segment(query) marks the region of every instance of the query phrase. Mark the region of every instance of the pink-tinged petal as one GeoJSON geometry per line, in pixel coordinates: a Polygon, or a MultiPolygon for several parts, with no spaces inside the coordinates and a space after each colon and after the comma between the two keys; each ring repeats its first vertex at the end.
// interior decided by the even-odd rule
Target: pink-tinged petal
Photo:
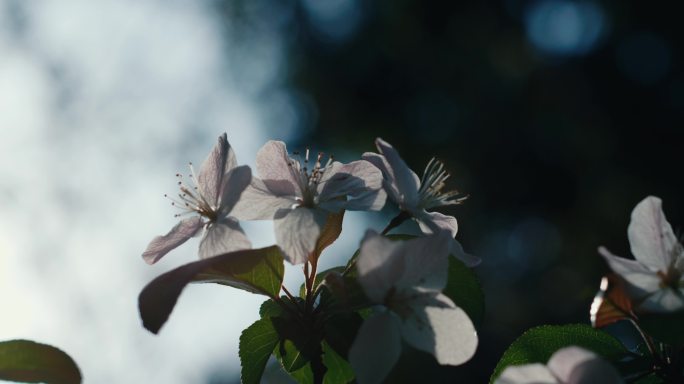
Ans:
{"type": "Polygon", "coordinates": [[[279,196],[293,195],[300,192],[297,191],[298,182],[295,172],[290,164],[291,160],[288,155],[285,143],[271,140],[266,143],[258,152],[256,158],[256,168],[260,178],[274,195],[279,196]]]}
{"type": "Polygon", "coordinates": [[[405,269],[404,259],[398,256],[397,254],[403,245],[401,241],[393,241],[370,230],[368,230],[362,241],[356,263],[356,267],[358,272],[358,281],[370,299],[377,303],[382,303],[389,291],[401,277],[405,269]]]}
{"type": "Polygon", "coordinates": [[[349,361],[355,373],[356,381],[361,384],[367,384],[382,383],[398,360],[401,353],[401,335],[399,319],[393,313],[386,312],[368,317],[361,326],[349,351],[349,361]]]}
{"type": "Polygon", "coordinates": [[[200,167],[199,172],[197,176],[198,186],[200,193],[207,201],[211,206],[218,206],[218,200],[221,196],[221,188],[223,184],[223,177],[226,172],[235,167],[236,163],[235,156],[229,143],[225,133],[218,137],[217,143],[200,167]]]}
{"type": "Polygon", "coordinates": [[[632,252],[636,259],[642,263],[650,267],[660,271],[667,271],[674,261],[676,256],[680,253],[677,240],[662,210],[662,203],[660,199],[656,197],[650,196],[640,202],[634,209],[631,216],[631,221],[628,228],[628,235],[632,252]]]}
{"type": "Polygon", "coordinates": [[[203,225],[203,220],[199,217],[193,217],[182,220],[165,235],[155,237],[149,244],[147,248],[142,255],[143,259],[149,264],[154,264],[170,251],[176,248],[195,235],[200,231],[203,225]]]}
{"type": "Polygon", "coordinates": [[[211,224],[207,229],[200,243],[199,250],[199,258],[204,259],[239,250],[251,249],[251,242],[246,236],[240,225],[235,219],[229,217],[211,224]]]}
{"type": "Polygon", "coordinates": [[[609,265],[613,271],[623,277],[627,283],[628,292],[632,297],[637,298],[646,294],[654,292],[660,289],[660,279],[656,273],[650,270],[645,266],[637,261],[624,258],[613,255],[604,247],[599,247],[599,252],[609,265]]]}
{"type": "Polygon", "coordinates": [[[251,183],[242,193],[239,199],[231,211],[230,215],[242,220],[272,220],[278,211],[285,209],[290,209],[297,203],[294,197],[282,197],[273,195],[266,186],[263,181],[253,176],[251,183]]]}
{"type": "Polygon", "coordinates": [[[639,309],[646,312],[665,313],[678,311],[684,309],[684,290],[680,289],[677,292],[670,288],[663,288],[650,295],[643,301],[639,305],[639,309]]]}
{"type": "Polygon", "coordinates": [[[415,216],[423,233],[434,233],[441,230],[448,231],[451,235],[451,237],[455,237],[458,230],[458,225],[455,217],[436,212],[427,212],[423,210],[423,211],[416,213],[415,216]]]}
{"type": "Polygon", "coordinates": [[[532,364],[528,364],[515,366],[508,366],[496,380],[493,384],[561,384],[551,373],[547,366],[539,363],[532,364]]]}
{"type": "Polygon", "coordinates": [[[374,153],[367,152],[362,155],[362,159],[368,161],[379,169],[383,175],[383,189],[387,192],[389,199],[398,204],[402,204],[401,195],[397,188],[395,180],[394,173],[388,163],[384,156],[374,153]]]}
{"type": "Polygon", "coordinates": [[[482,260],[478,257],[465,252],[461,244],[456,240],[454,239],[451,241],[450,254],[462,262],[469,267],[474,267],[480,264],[482,260]]]}
{"type": "Polygon", "coordinates": [[[331,212],[338,212],[342,209],[351,210],[379,210],[384,206],[386,195],[382,188],[383,179],[380,170],[367,161],[361,160],[345,164],[334,162],[326,171],[318,187],[319,197],[319,206],[331,212]]]}
{"type": "Polygon", "coordinates": [[[449,298],[440,293],[435,296],[431,296],[429,301],[421,300],[411,301],[412,315],[404,319],[402,323],[402,336],[409,344],[418,349],[433,354],[439,363],[443,365],[460,365],[471,359],[477,349],[478,339],[473,323],[465,312],[454,304],[449,298]]]}
{"type": "Polygon", "coordinates": [[[388,143],[377,137],[376,144],[379,151],[386,159],[394,175],[396,186],[402,197],[399,205],[404,205],[408,207],[415,207],[418,203],[418,192],[420,185],[420,180],[417,175],[413,172],[401,158],[396,150],[388,143]]]}
{"type": "Polygon", "coordinates": [[[277,212],[274,222],[275,235],[277,244],[282,250],[287,261],[294,265],[306,262],[311,253],[315,249],[316,243],[327,219],[327,213],[321,210],[302,207],[292,209],[285,209],[277,212]]]}
{"type": "Polygon", "coordinates": [[[556,378],[562,383],[576,384],[587,383],[618,384],[623,382],[618,373],[608,362],[607,362],[592,352],[576,346],[571,346],[559,350],[552,355],[547,365],[556,378]]]}
{"type": "Polygon", "coordinates": [[[448,260],[452,239],[447,232],[440,232],[440,233],[404,241],[402,245],[395,253],[394,257],[400,258],[404,260],[404,268],[401,277],[395,282],[395,286],[400,287],[419,287],[426,290],[431,290],[440,291],[445,288],[447,282],[448,260]]]}
{"type": "Polygon", "coordinates": [[[223,215],[228,215],[239,200],[244,190],[250,185],[252,178],[251,170],[248,166],[244,165],[232,169],[227,173],[225,174],[223,182],[221,199],[220,200],[220,213],[223,215]]]}

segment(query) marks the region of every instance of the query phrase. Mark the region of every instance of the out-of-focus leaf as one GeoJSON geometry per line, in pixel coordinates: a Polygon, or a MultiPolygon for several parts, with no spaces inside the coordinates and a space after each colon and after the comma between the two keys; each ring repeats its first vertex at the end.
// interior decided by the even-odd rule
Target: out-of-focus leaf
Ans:
{"type": "Polygon", "coordinates": [[[323,342],[322,346],[323,352],[323,363],[327,368],[323,383],[328,384],[349,383],[354,379],[355,375],[349,363],[342,357],[336,353],[334,349],[330,347],[327,343],[323,342]]]}
{"type": "Polygon", "coordinates": [[[145,328],[156,334],[167,320],[185,286],[192,282],[197,283],[216,283],[242,289],[250,292],[262,294],[272,297],[277,297],[282,284],[284,268],[282,255],[277,245],[265,248],[237,251],[190,263],[177,268],[158,277],[148,284],[141,292],[139,296],[139,311],[145,328]]]}
{"type": "Polygon", "coordinates": [[[456,305],[464,310],[468,315],[473,323],[477,326],[481,324],[485,313],[484,294],[478,279],[474,272],[459,260],[454,257],[449,257],[448,281],[443,293],[451,299],[456,305]]]}
{"type": "Polygon", "coordinates": [[[684,346],[684,310],[672,313],[640,313],[638,323],[647,334],[661,342],[671,345],[678,348],[684,346]]]}
{"type": "Polygon", "coordinates": [[[265,318],[274,317],[280,316],[283,312],[283,308],[277,303],[272,299],[270,299],[263,302],[260,307],[259,312],[261,318],[265,318]]]}
{"type": "Polygon", "coordinates": [[[530,329],[521,336],[509,346],[498,363],[491,377],[490,382],[494,381],[507,366],[535,363],[546,364],[553,353],[562,348],[574,345],[590,350],[610,361],[614,361],[629,352],[617,339],[605,332],[595,329],[588,325],[580,324],[557,326],[541,326],[530,329]]]}
{"type": "Polygon", "coordinates": [[[245,384],[258,384],[261,380],[262,375],[267,362],[271,354],[279,341],[278,335],[274,328],[270,318],[265,318],[257,321],[244,330],[240,336],[239,345],[239,355],[241,363],[241,381],[245,384]]]}
{"type": "Polygon", "coordinates": [[[616,274],[610,274],[602,278],[600,288],[595,296],[590,308],[590,318],[592,326],[596,328],[600,328],[618,321],[628,319],[634,319],[635,316],[632,310],[632,303],[625,290],[624,283],[616,274]]]}
{"type": "Polygon", "coordinates": [[[297,347],[292,341],[285,339],[287,340],[282,340],[279,346],[276,350],[276,356],[282,365],[286,372],[291,373],[297,371],[309,362],[309,360],[297,347]]]}
{"type": "Polygon", "coordinates": [[[5,380],[32,383],[42,382],[52,384],[68,384],[81,383],[82,378],[78,367],[71,357],[59,349],[52,346],[27,340],[12,340],[0,342],[0,380],[5,380]]]}
{"type": "Polygon", "coordinates": [[[290,373],[291,377],[300,384],[313,384],[314,382],[313,372],[311,368],[310,363],[307,363],[306,365],[296,371],[290,373]]]}
{"type": "Polygon", "coordinates": [[[322,330],[315,327],[310,323],[310,319],[306,319],[296,316],[289,316],[284,316],[271,318],[277,333],[279,334],[280,343],[275,351],[275,355],[287,372],[291,373],[298,370],[310,361],[314,359],[320,359],[320,343],[322,339],[322,330]]]}

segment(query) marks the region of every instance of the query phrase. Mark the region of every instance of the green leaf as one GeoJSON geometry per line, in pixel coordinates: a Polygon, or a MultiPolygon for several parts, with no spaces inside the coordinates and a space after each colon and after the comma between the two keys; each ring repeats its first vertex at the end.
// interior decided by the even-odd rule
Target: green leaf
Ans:
{"type": "Polygon", "coordinates": [[[335,352],[343,358],[348,357],[348,352],[355,338],[357,333],[363,322],[363,318],[358,313],[352,312],[342,312],[329,317],[325,324],[324,329],[326,345],[335,350],[335,352]]]}
{"type": "Polygon", "coordinates": [[[298,370],[308,363],[309,359],[302,353],[292,341],[287,339],[281,341],[280,346],[276,350],[275,354],[282,365],[286,372],[291,373],[298,370]]]}
{"type": "Polygon", "coordinates": [[[278,335],[270,319],[259,319],[243,331],[239,340],[239,355],[242,367],[241,372],[241,379],[243,384],[256,384],[260,383],[266,364],[271,354],[279,341],[278,335]]]}
{"type": "Polygon", "coordinates": [[[314,382],[313,372],[309,362],[305,366],[296,371],[290,373],[291,377],[301,384],[313,384],[314,382]]]}
{"type": "MultiPolygon", "coordinates": [[[[345,268],[341,266],[337,266],[339,267],[334,267],[321,272],[317,274],[315,278],[313,287],[314,291],[316,290],[321,283],[323,283],[326,277],[330,273],[336,273],[341,274],[345,268]]],[[[305,297],[306,292],[306,288],[303,282],[300,287],[299,294],[300,297],[305,297]]]]}
{"type": "Polygon", "coordinates": [[[485,307],[484,304],[484,294],[476,274],[469,268],[459,260],[453,257],[449,257],[448,277],[447,284],[443,292],[447,296],[459,307],[465,311],[476,326],[481,324],[484,316],[485,307]]]}
{"type": "Polygon", "coordinates": [[[645,331],[648,334],[659,341],[678,347],[684,346],[684,327],[681,325],[684,324],[684,311],[679,311],[674,313],[652,314],[639,314],[638,322],[645,331]]]}
{"type": "Polygon", "coordinates": [[[490,383],[494,381],[507,366],[535,363],[546,364],[553,353],[562,348],[574,345],[579,346],[592,351],[608,360],[616,360],[629,351],[614,337],[604,332],[583,324],[572,324],[574,325],[550,326],[541,326],[530,329],[521,336],[509,346],[498,363],[491,377],[490,383]]]}
{"type": "Polygon", "coordinates": [[[260,307],[259,313],[261,318],[267,318],[280,316],[283,312],[283,308],[277,303],[272,299],[264,301],[260,307]]]}
{"type": "Polygon", "coordinates": [[[328,384],[349,383],[356,377],[349,363],[345,359],[335,352],[335,350],[325,342],[322,343],[323,355],[323,363],[327,369],[323,383],[328,384]]]}
{"type": "Polygon", "coordinates": [[[50,345],[42,344],[27,340],[13,340],[0,342],[0,380],[34,383],[42,382],[52,384],[64,384],[81,383],[82,378],[79,369],[73,359],[63,351],[50,345]]]}
{"type": "Polygon", "coordinates": [[[231,286],[255,293],[263,294],[273,298],[277,296],[281,288],[284,270],[282,255],[277,245],[265,248],[239,251],[225,254],[194,262],[181,266],[158,277],[148,284],[141,292],[139,296],[139,311],[145,328],[156,334],[167,320],[175,305],[183,289],[191,282],[200,283],[216,283],[231,286]]]}

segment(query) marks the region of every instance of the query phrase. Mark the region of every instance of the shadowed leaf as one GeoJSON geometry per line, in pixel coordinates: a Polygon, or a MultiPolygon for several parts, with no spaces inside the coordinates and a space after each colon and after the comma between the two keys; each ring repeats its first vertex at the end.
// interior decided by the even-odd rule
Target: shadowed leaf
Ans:
{"type": "Polygon", "coordinates": [[[64,352],[57,348],[27,340],[13,340],[0,342],[0,380],[4,380],[34,383],[42,382],[52,384],[68,384],[81,383],[81,375],[79,369],[73,359],[64,352]]]}
{"type": "Polygon", "coordinates": [[[320,256],[324,249],[331,245],[337,239],[341,233],[343,220],[345,211],[342,210],[338,213],[332,213],[328,215],[325,225],[320,234],[316,244],[314,254],[316,259],[310,261],[316,262],[319,256],[320,256]]]}
{"type": "Polygon", "coordinates": [[[153,333],[157,333],[167,320],[174,307],[181,292],[190,283],[216,283],[230,286],[271,297],[277,297],[281,287],[284,272],[283,257],[277,245],[265,248],[239,251],[221,255],[183,265],[158,277],[148,284],[141,292],[139,296],[139,309],[144,327],[153,333]]]}
{"type": "Polygon", "coordinates": [[[492,382],[509,366],[536,363],[546,364],[553,353],[562,348],[575,345],[592,351],[608,360],[616,360],[629,352],[617,339],[605,332],[595,329],[588,325],[580,324],[571,325],[553,326],[546,325],[533,328],[527,331],[510,345],[496,366],[490,380],[492,382]]]}

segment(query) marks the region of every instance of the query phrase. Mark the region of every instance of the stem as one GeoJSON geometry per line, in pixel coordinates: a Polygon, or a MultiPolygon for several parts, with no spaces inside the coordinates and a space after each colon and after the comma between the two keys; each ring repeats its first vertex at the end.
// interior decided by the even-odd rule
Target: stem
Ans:
{"type": "Polygon", "coordinates": [[[405,211],[401,211],[397,216],[393,218],[387,226],[382,232],[383,233],[380,234],[385,235],[392,229],[398,226],[404,222],[406,220],[412,216],[409,213],[405,211]]]}
{"type": "Polygon", "coordinates": [[[293,301],[295,300],[294,296],[290,293],[288,289],[283,285],[281,288],[288,298],[293,301]]]}
{"type": "Polygon", "coordinates": [[[661,362],[660,356],[656,354],[655,346],[651,337],[647,335],[634,319],[630,317],[628,318],[631,323],[639,333],[642,338],[645,342],[649,351],[653,357],[657,364],[661,362]]]}

